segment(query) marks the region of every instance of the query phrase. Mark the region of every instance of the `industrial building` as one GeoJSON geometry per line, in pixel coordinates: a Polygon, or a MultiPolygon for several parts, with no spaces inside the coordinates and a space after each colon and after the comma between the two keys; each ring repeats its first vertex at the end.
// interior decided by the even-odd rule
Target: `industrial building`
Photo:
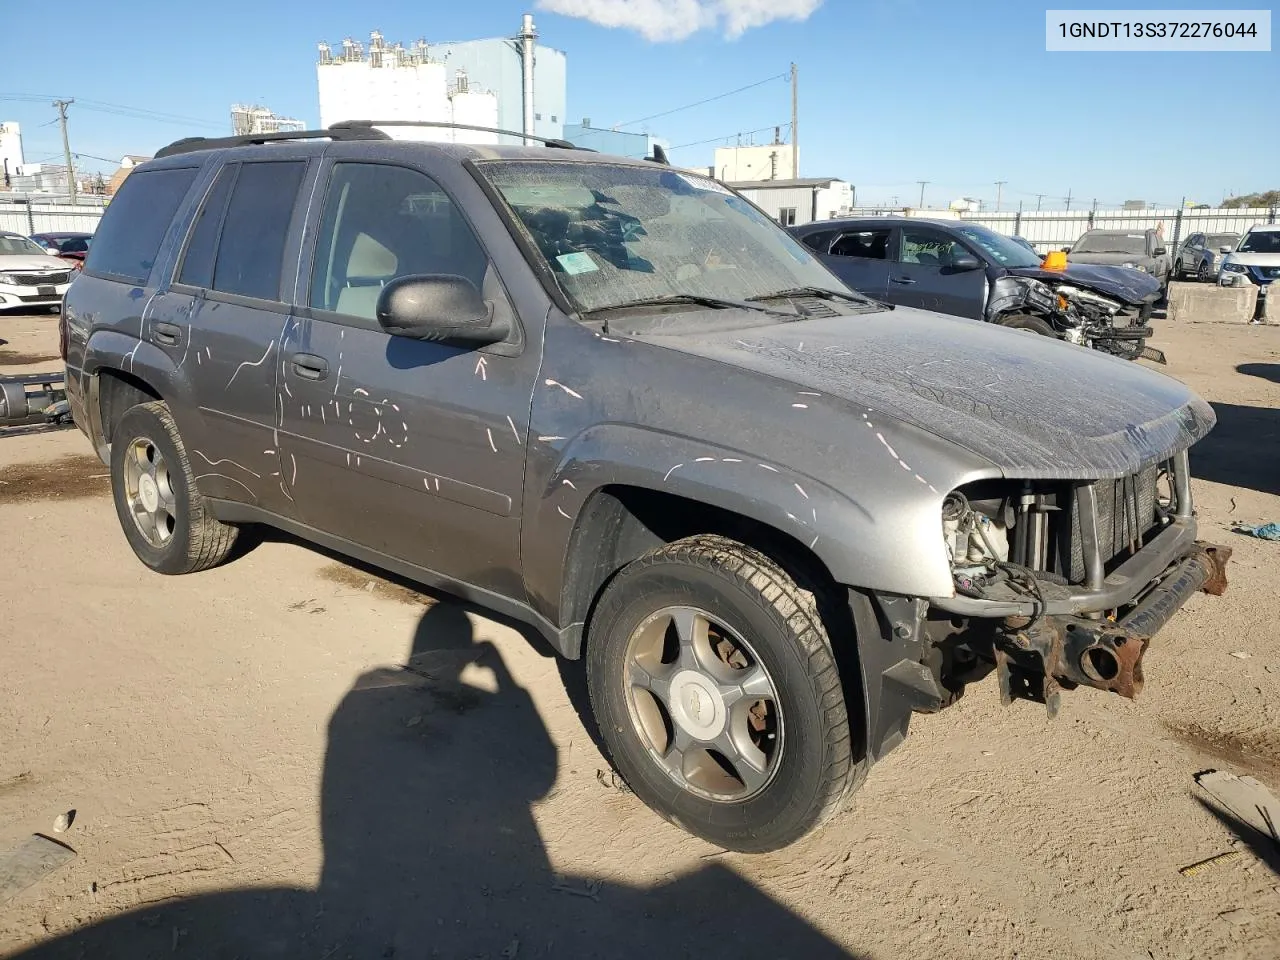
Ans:
{"type": "Polygon", "coordinates": [[[584,118],[580,124],[565,124],[563,130],[563,138],[578,146],[608,154],[636,159],[641,159],[653,155],[653,147],[655,143],[660,144],[664,149],[668,147],[668,143],[649,134],[593,127],[589,118],[584,118]]]}
{"type": "Polygon", "coordinates": [[[18,122],[0,122],[0,187],[12,188],[11,179],[22,172],[24,161],[21,131],[18,122]]]}
{"type": "Polygon", "coordinates": [[[727,185],[740,192],[783,226],[801,225],[816,221],[834,218],[849,213],[853,205],[853,185],[841,180],[828,178],[801,178],[758,181],[728,181],[727,185]]]}
{"type": "MultiPolygon", "coordinates": [[[[388,44],[379,32],[372,32],[367,51],[362,43],[347,38],[337,50],[321,42],[317,70],[321,126],[352,119],[411,120],[493,127],[546,137],[562,138],[566,97],[565,53],[537,44],[532,15],[524,15],[519,33],[513,37],[430,44],[421,38],[407,47],[400,43],[388,44]]],[[[393,137],[479,143],[497,143],[496,135],[464,131],[387,128],[393,137]]]]}
{"type": "Polygon", "coordinates": [[[717,148],[714,153],[714,161],[710,173],[716,178],[725,182],[777,180],[783,178],[794,178],[798,171],[798,157],[795,145],[780,143],[775,136],[775,142],[767,145],[753,145],[717,148]]]}
{"type": "Polygon", "coordinates": [[[305,121],[280,116],[265,106],[236,104],[231,107],[232,130],[235,136],[283,132],[294,132],[306,130],[305,121]]]}

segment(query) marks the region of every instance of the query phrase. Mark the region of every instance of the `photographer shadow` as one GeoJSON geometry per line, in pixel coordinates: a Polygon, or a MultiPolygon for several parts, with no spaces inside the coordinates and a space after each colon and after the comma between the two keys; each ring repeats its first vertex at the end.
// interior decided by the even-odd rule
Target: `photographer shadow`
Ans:
{"type": "Polygon", "coordinates": [[[850,957],[848,952],[723,865],[710,865],[656,887],[644,887],[554,873],[531,807],[549,794],[556,780],[558,752],[529,694],[512,679],[496,646],[476,638],[463,609],[445,600],[430,607],[420,620],[406,664],[368,671],[357,680],[331,718],[321,793],[324,863],[318,889],[251,889],[199,896],[110,918],[17,955],[26,960],[53,958],[308,958],[589,958],[668,957],[809,958],[850,957]]]}

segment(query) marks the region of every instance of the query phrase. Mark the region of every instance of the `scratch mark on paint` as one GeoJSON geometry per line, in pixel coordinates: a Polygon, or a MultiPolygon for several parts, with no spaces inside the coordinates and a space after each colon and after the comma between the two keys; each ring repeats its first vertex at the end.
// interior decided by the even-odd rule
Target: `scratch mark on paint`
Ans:
{"type": "Polygon", "coordinates": [[[271,449],[267,449],[263,451],[263,453],[268,455],[275,454],[277,450],[271,449]]]}
{"type": "Polygon", "coordinates": [[[211,359],[211,349],[207,346],[206,345],[205,352],[207,358],[211,359]]]}
{"type": "Polygon", "coordinates": [[[197,450],[194,452],[203,459],[211,466],[216,466],[224,463],[228,463],[241,469],[253,476],[260,479],[260,475],[238,463],[229,459],[212,460],[201,451],[197,450]]]}
{"type": "Polygon", "coordinates": [[[243,487],[253,497],[256,502],[258,496],[252,489],[242,482],[236,479],[217,472],[210,472],[195,476],[193,479],[197,481],[208,477],[219,477],[243,487]]]}
{"type": "Polygon", "coordinates": [[[322,423],[327,423],[326,409],[324,406],[321,407],[322,423]]]}
{"type": "Polygon", "coordinates": [[[674,466],[668,470],[664,477],[664,482],[668,480],[673,473],[684,465],[683,463],[679,463],[674,466]]]}
{"type": "Polygon", "coordinates": [[[700,457],[696,458],[694,462],[713,462],[718,458],[712,457],[700,457]]]}
{"type": "Polygon", "coordinates": [[[549,442],[563,440],[567,438],[560,436],[540,436],[537,438],[539,442],[549,442]]]}
{"type": "Polygon", "coordinates": [[[801,522],[798,517],[791,513],[787,511],[786,516],[794,522],[799,523],[801,522]]]}
{"type": "Polygon", "coordinates": [[[367,397],[369,396],[368,391],[363,388],[358,387],[353,390],[353,395],[359,395],[367,397]]]}
{"type": "Polygon", "coordinates": [[[294,498],[293,498],[284,484],[282,479],[279,482],[282,493],[292,502],[294,502],[294,498]]]}
{"type": "Polygon", "coordinates": [[[290,484],[291,486],[296,485],[297,470],[296,457],[291,453],[290,455],[292,467],[292,472],[290,484]]]}
{"type": "Polygon", "coordinates": [[[808,405],[803,403],[794,403],[790,406],[797,409],[808,409],[808,405]]]}
{"type": "Polygon", "coordinates": [[[910,471],[911,469],[905,461],[899,460],[901,467],[905,470],[910,471]]]}
{"type": "Polygon", "coordinates": [[[128,361],[130,371],[134,370],[133,367],[134,358],[138,350],[142,344],[140,340],[131,351],[127,355],[125,359],[128,361]]]}
{"type": "Polygon", "coordinates": [[[577,489],[574,483],[567,479],[562,480],[562,484],[576,490],[577,489]]]}
{"type": "Polygon", "coordinates": [[[882,433],[878,432],[876,434],[877,438],[895,460],[902,460],[884,437],[882,433]]]}
{"type": "Polygon", "coordinates": [[[275,347],[275,340],[270,342],[266,351],[260,360],[255,362],[245,361],[239,364],[232,376],[228,381],[224,389],[229,389],[241,370],[246,367],[259,367],[265,362],[275,347]]]}
{"type": "Polygon", "coordinates": [[[744,462],[740,459],[734,458],[724,458],[722,462],[727,463],[739,463],[744,462]]]}
{"type": "Polygon", "coordinates": [[[436,491],[439,492],[440,488],[440,478],[435,476],[434,481],[434,486],[436,491]]]}
{"type": "Polygon", "coordinates": [[[490,445],[493,452],[497,453],[498,451],[490,428],[486,428],[486,432],[488,439],[490,445]]]}
{"type": "Polygon", "coordinates": [[[346,463],[348,467],[351,465],[351,456],[350,452],[346,452],[346,463]]]}
{"type": "Polygon", "coordinates": [[[286,380],[282,384],[284,390],[287,395],[292,399],[293,397],[292,392],[286,380]]]}
{"type": "Polygon", "coordinates": [[[549,378],[545,380],[545,385],[549,387],[557,387],[576,399],[583,399],[582,395],[572,389],[553,379],[549,378]]]}
{"type": "Polygon", "coordinates": [[[809,548],[812,549],[816,546],[817,543],[820,538],[820,535],[818,535],[813,538],[809,545],[809,548]]]}
{"type": "Polygon", "coordinates": [[[758,466],[769,471],[776,473],[780,472],[778,469],[770,465],[762,463],[759,463],[758,466]]]}
{"type": "Polygon", "coordinates": [[[811,509],[813,522],[816,524],[817,520],[816,507],[811,509]]]}
{"type": "Polygon", "coordinates": [[[561,516],[567,519],[573,519],[570,515],[564,511],[562,507],[557,506],[557,510],[561,516]]]}
{"type": "Polygon", "coordinates": [[[356,465],[357,467],[361,466],[362,462],[362,458],[358,455],[357,454],[356,461],[356,465]]]}
{"type": "Polygon", "coordinates": [[[802,341],[798,343],[797,353],[798,352],[803,352],[804,343],[802,341]]]}
{"type": "Polygon", "coordinates": [[[342,374],[342,365],[339,364],[335,378],[334,391],[334,395],[336,396],[338,392],[342,374]]]}
{"type": "Polygon", "coordinates": [[[506,418],[516,439],[518,444],[524,445],[523,444],[520,434],[511,416],[508,415],[506,418]]]}
{"type": "Polygon", "coordinates": [[[798,395],[806,396],[819,397],[823,396],[820,393],[812,391],[797,391],[798,395]]]}
{"type": "Polygon", "coordinates": [[[479,376],[483,381],[487,381],[487,359],[482,355],[477,361],[473,374],[479,376]]]}
{"type": "Polygon", "coordinates": [[[198,365],[202,365],[202,358],[201,354],[197,353],[197,361],[198,365]]]}
{"type": "Polygon", "coordinates": [[[809,495],[805,491],[798,483],[793,483],[793,485],[800,495],[806,499],[809,499],[809,495]]]}

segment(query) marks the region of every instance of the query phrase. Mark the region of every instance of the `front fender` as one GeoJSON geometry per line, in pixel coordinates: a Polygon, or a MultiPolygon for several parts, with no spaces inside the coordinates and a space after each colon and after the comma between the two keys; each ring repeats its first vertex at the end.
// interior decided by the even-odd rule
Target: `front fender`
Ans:
{"type": "Polygon", "coordinates": [[[902,496],[887,499],[881,495],[874,513],[854,494],[846,494],[791,467],[713,443],[635,426],[610,423],[588,427],[562,447],[542,489],[526,491],[524,537],[528,588],[534,604],[549,617],[558,619],[563,579],[577,522],[592,494],[608,486],[622,485],[671,494],[737,514],[775,529],[810,549],[839,583],[915,596],[950,596],[953,585],[941,537],[940,508],[945,492],[904,475],[902,496]]]}
{"type": "Polygon", "coordinates": [[[1030,278],[1007,275],[995,281],[986,311],[985,319],[995,323],[1001,315],[1017,312],[1030,313],[1045,317],[1057,326],[1059,313],[1056,298],[1051,289],[1041,281],[1030,278]]]}

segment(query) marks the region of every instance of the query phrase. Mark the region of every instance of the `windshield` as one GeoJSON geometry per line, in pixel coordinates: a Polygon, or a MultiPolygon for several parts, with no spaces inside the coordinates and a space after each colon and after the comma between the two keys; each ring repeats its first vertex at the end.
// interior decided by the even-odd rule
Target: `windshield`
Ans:
{"type": "Polygon", "coordinates": [[[1205,245],[1208,249],[1216,252],[1223,246],[1235,247],[1239,240],[1239,236],[1235,234],[1216,234],[1207,236],[1205,245]]]}
{"type": "Polygon", "coordinates": [[[1002,266],[1014,268],[1040,266],[1042,262],[1034,253],[1011,238],[980,226],[966,225],[956,228],[958,233],[980,247],[1002,266]]]}
{"type": "Polygon", "coordinates": [[[1280,230],[1259,231],[1255,230],[1248,233],[1237,249],[1242,253],[1266,253],[1271,254],[1280,253],[1280,230]]]}
{"type": "Polygon", "coordinates": [[[0,255],[30,255],[35,254],[46,255],[44,249],[34,242],[24,237],[15,235],[0,235],[0,255]]]}
{"type": "Polygon", "coordinates": [[[808,286],[849,294],[849,290],[804,247],[769,218],[713,180],[663,166],[641,167],[620,164],[546,161],[486,161],[479,166],[515,212],[569,300],[582,313],[639,302],[682,296],[744,301],[808,286]]]}
{"type": "Polygon", "coordinates": [[[1122,254],[1143,257],[1147,255],[1146,236],[1141,233],[1128,234],[1122,233],[1088,233],[1081,237],[1071,249],[1071,253],[1089,253],[1122,254]]]}

